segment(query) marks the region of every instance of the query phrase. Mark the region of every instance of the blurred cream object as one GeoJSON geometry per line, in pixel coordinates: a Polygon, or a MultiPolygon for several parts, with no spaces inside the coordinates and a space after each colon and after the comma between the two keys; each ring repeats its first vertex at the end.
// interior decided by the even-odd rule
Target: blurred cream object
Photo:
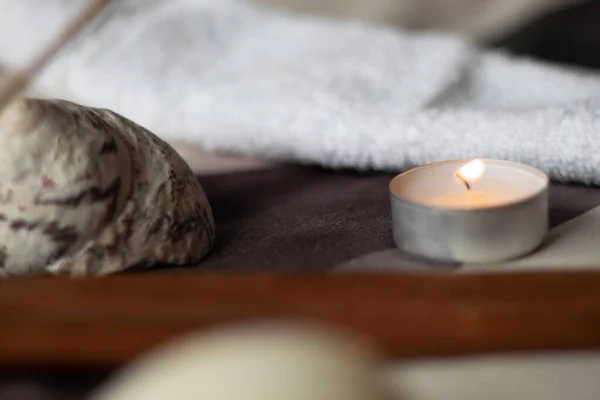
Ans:
{"type": "Polygon", "coordinates": [[[347,338],[334,332],[300,325],[261,325],[242,326],[235,329],[216,330],[208,334],[195,334],[154,351],[118,373],[94,394],[88,400],[288,400],[350,400],[359,399],[378,400],[469,400],[483,399],[506,400],[524,399],[531,400],[597,400],[600,389],[600,352],[556,353],[513,355],[495,355],[450,359],[409,360],[384,364],[370,354],[362,353],[347,338]]]}
{"type": "Polygon", "coordinates": [[[371,23],[395,26],[411,30],[436,30],[464,34],[480,41],[490,40],[519,28],[536,18],[563,6],[575,3],[581,0],[254,0],[255,2],[291,11],[343,19],[360,20],[371,23]]]}
{"type": "Polygon", "coordinates": [[[362,351],[351,338],[340,333],[300,324],[272,323],[235,326],[206,333],[193,335],[159,349],[128,367],[91,397],[92,400],[299,400],[370,400],[387,399],[382,391],[382,381],[376,370],[376,359],[371,353],[362,351]]]}

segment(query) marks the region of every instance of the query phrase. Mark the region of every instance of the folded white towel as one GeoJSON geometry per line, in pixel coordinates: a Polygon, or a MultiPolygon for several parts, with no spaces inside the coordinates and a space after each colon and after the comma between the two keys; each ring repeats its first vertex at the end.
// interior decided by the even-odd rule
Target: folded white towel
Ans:
{"type": "MultiPolygon", "coordinates": [[[[476,157],[500,158],[528,163],[549,172],[554,179],[600,184],[600,75],[556,67],[508,55],[483,51],[460,37],[430,34],[418,35],[353,23],[344,23],[286,15],[239,0],[119,0],[74,44],[65,50],[35,83],[35,87],[84,104],[110,108],[153,130],[168,141],[188,141],[213,149],[334,167],[392,170],[439,160],[476,157]]],[[[48,37],[78,1],[68,0],[3,0],[0,24],[0,63],[12,68],[22,66],[44,38],[48,37]],[[38,24],[33,35],[30,20],[38,24]]]]}

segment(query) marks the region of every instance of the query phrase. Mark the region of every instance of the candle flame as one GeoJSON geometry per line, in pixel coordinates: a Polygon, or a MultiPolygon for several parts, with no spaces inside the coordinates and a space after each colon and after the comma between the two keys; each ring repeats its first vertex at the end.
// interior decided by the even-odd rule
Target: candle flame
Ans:
{"type": "Polygon", "coordinates": [[[457,171],[455,175],[459,179],[464,183],[468,190],[470,190],[470,186],[473,182],[477,180],[482,176],[485,169],[485,165],[481,160],[475,159],[466,164],[457,171]]]}
{"type": "Polygon", "coordinates": [[[459,176],[465,180],[472,182],[478,179],[482,176],[485,169],[485,164],[480,160],[476,159],[469,162],[459,169],[457,173],[459,176]]]}

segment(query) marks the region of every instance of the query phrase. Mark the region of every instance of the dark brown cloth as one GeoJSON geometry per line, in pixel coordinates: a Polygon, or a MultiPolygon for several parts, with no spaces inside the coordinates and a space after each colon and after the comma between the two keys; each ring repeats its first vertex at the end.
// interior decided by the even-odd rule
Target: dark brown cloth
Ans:
{"type": "Polygon", "coordinates": [[[307,167],[284,166],[266,170],[200,177],[201,182],[212,205],[217,227],[217,247],[199,267],[204,269],[237,270],[310,269],[331,267],[350,258],[392,246],[389,206],[388,183],[392,176],[388,174],[359,174],[351,172],[336,172],[307,167]]]}
{"type": "MultiPolygon", "coordinates": [[[[201,182],[212,205],[217,227],[217,242],[215,250],[197,267],[202,270],[240,270],[244,271],[330,269],[356,258],[394,248],[392,233],[388,185],[394,174],[376,173],[362,174],[349,171],[333,171],[310,167],[282,166],[265,170],[200,177],[201,182]]],[[[550,190],[550,222],[553,227],[581,214],[600,204],[600,191],[596,188],[552,183],[550,190]]]]}

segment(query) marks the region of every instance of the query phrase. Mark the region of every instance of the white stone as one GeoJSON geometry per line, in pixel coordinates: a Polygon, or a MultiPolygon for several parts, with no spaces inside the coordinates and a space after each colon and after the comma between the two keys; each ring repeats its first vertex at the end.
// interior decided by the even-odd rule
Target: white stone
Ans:
{"type": "Polygon", "coordinates": [[[198,181],[186,163],[169,145],[147,130],[111,111],[84,107],[70,102],[57,100],[21,99],[12,103],[0,115],[0,265],[0,274],[5,275],[18,275],[38,273],[64,274],[76,276],[103,275],[129,268],[165,264],[197,263],[208,253],[214,241],[214,222],[210,206],[198,181]]]}

